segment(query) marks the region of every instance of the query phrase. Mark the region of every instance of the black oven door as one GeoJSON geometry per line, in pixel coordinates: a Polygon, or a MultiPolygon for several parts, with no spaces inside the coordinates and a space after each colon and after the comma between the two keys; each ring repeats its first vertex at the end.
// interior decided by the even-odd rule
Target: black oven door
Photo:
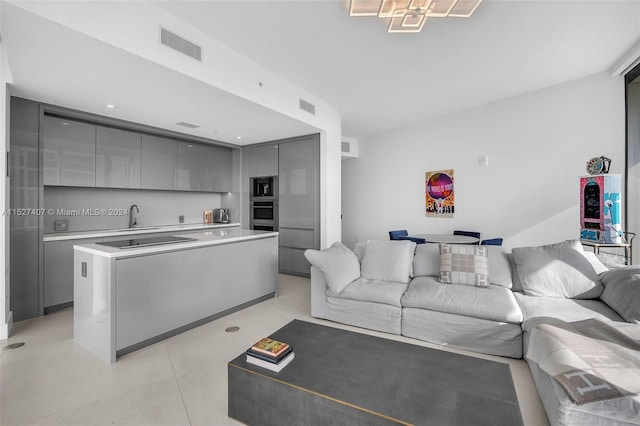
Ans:
{"type": "Polygon", "coordinates": [[[264,220],[271,221],[275,220],[275,213],[274,202],[270,201],[256,201],[252,203],[251,213],[252,215],[252,220],[256,221],[260,220],[264,220]]]}

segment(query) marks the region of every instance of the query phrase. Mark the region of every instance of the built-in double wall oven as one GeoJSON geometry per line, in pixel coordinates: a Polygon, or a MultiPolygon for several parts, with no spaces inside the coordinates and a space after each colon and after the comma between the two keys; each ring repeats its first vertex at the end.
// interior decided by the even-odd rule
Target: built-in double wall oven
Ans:
{"type": "Polygon", "coordinates": [[[259,230],[274,231],[278,230],[278,176],[263,176],[261,177],[254,177],[250,178],[250,229],[259,230]]]}

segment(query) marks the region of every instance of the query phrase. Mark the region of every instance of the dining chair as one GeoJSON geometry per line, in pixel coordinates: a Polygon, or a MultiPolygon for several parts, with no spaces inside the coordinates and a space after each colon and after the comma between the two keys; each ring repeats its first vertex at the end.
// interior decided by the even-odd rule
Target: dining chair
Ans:
{"type": "Polygon", "coordinates": [[[389,236],[390,240],[407,240],[412,241],[418,244],[422,244],[427,242],[424,238],[414,237],[409,236],[407,230],[396,230],[394,231],[389,231],[389,236]]]}
{"type": "Polygon", "coordinates": [[[480,244],[483,245],[488,245],[501,246],[503,242],[503,238],[494,238],[492,239],[482,240],[480,244]]]}
{"type": "Polygon", "coordinates": [[[474,237],[478,239],[478,242],[474,244],[479,244],[480,242],[480,232],[472,231],[453,230],[453,235],[458,235],[465,236],[474,237]]]}

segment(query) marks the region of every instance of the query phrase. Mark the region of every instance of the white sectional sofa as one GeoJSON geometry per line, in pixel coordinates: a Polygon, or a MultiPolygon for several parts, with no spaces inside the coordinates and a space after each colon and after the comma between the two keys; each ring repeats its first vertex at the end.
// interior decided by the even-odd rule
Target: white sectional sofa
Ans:
{"type": "MultiPolygon", "coordinates": [[[[308,250],[305,254],[311,265],[311,314],[316,317],[478,352],[515,358],[526,357],[551,424],[568,425],[640,425],[640,397],[617,398],[577,405],[557,382],[533,360],[528,357],[531,332],[537,332],[540,324],[572,324],[577,321],[597,319],[621,331],[632,340],[632,356],[640,356],[640,348],[636,353],[634,343],[640,347],[640,265],[609,271],[590,251],[584,251],[579,241],[569,241],[545,246],[517,248],[508,253],[498,246],[454,246],[431,244],[416,244],[409,241],[369,241],[357,244],[353,251],[338,242],[324,251],[308,250]]],[[[636,375],[640,370],[632,368],[631,373],[636,375]]]]}

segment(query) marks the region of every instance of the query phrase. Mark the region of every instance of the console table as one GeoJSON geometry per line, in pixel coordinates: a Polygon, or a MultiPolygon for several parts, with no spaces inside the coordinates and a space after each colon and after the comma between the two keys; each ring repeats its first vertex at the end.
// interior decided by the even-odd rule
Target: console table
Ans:
{"type": "Polygon", "coordinates": [[[631,242],[623,243],[603,243],[595,241],[587,240],[580,240],[583,246],[588,246],[593,248],[595,255],[599,254],[601,248],[624,248],[625,265],[631,265],[633,256],[632,246],[631,242]]]}

